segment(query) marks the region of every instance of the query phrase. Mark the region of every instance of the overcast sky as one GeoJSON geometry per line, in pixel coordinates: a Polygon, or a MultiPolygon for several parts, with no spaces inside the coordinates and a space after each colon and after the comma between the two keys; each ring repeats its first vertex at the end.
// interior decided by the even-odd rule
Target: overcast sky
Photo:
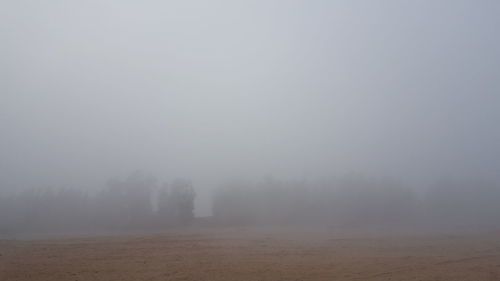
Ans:
{"type": "Polygon", "coordinates": [[[147,170],[165,181],[177,176],[192,178],[198,190],[227,177],[259,177],[270,174],[290,178],[314,178],[353,172],[396,177],[409,182],[447,177],[496,177],[500,171],[500,2],[492,0],[392,1],[111,1],[46,1],[0,0],[0,188],[7,189],[37,186],[74,186],[91,188],[111,177],[122,177],[136,169],[147,170]]]}

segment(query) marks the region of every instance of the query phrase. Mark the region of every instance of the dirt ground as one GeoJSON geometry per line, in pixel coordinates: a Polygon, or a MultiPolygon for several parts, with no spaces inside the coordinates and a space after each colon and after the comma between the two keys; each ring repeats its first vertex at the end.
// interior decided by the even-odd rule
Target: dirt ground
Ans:
{"type": "Polygon", "coordinates": [[[0,240],[0,280],[75,280],[238,280],[269,281],[284,280],[393,280],[397,281],[412,280],[500,280],[500,233],[496,232],[477,234],[382,233],[360,231],[356,232],[321,230],[261,228],[236,228],[214,229],[204,228],[136,236],[97,237],[32,240],[0,240]]]}

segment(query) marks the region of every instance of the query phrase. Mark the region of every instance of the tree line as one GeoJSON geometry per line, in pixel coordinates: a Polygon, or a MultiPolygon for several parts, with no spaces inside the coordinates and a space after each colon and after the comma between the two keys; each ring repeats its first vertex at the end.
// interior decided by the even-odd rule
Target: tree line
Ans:
{"type": "Polygon", "coordinates": [[[365,226],[374,226],[447,227],[500,227],[500,185],[492,182],[478,180],[460,181],[440,181],[426,190],[409,188],[396,180],[370,178],[359,176],[346,176],[339,179],[319,182],[295,181],[283,181],[271,178],[255,182],[236,180],[228,183],[217,190],[214,195],[213,206],[214,220],[221,224],[290,224],[350,227],[365,226]]]}
{"type": "MultiPolygon", "coordinates": [[[[400,182],[390,179],[370,178],[359,176],[347,176],[339,179],[311,182],[305,180],[295,181],[279,180],[271,177],[258,181],[232,180],[214,191],[212,203],[212,218],[207,220],[215,225],[297,225],[342,227],[405,226],[426,227],[500,227],[500,185],[492,182],[478,180],[462,181],[439,181],[426,190],[409,188],[400,182]]],[[[92,193],[79,189],[38,189],[26,190],[7,196],[0,196],[0,237],[28,233],[81,232],[139,230],[152,230],[187,225],[194,221],[194,205],[195,193],[192,183],[185,179],[178,179],[168,183],[159,184],[152,175],[136,171],[123,180],[110,180],[102,190],[92,193]]]]}
{"type": "Polygon", "coordinates": [[[189,224],[194,218],[194,205],[195,193],[190,180],[178,179],[169,184],[165,183],[159,185],[154,177],[143,172],[138,171],[131,174],[124,180],[111,180],[107,183],[105,188],[92,194],[79,189],[36,189],[26,190],[7,196],[0,196],[0,235],[6,236],[27,233],[117,231],[139,229],[152,229],[189,224]]]}

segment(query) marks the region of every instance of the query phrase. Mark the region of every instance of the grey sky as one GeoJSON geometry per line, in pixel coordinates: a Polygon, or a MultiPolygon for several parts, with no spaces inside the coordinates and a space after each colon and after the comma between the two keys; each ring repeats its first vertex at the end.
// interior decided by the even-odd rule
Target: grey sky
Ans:
{"type": "Polygon", "coordinates": [[[500,169],[500,76],[500,16],[500,3],[496,1],[104,1],[2,1],[0,6],[0,178],[4,189],[47,185],[94,186],[111,177],[120,177],[137,168],[150,171],[163,180],[178,176],[193,178],[199,190],[224,178],[237,176],[258,177],[267,174],[293,178],[330,176],[353,171],[397,177],[410,182],[445,177],[497,177],[500,169]]]}

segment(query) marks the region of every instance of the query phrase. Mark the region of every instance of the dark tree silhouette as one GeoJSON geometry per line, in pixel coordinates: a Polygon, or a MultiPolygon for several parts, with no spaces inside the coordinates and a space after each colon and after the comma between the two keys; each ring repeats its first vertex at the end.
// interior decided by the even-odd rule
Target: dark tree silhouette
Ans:
{"type": "Polygon", "coordinates": [[[191,222],[194,218],[194,205],[195,193],[192,184],[189,180],[183,179],[176,179],[172,184],[170,188],[166,202],[166,206],[169,214],[173,220],[175,224],[185,225],[191,222]]]}

